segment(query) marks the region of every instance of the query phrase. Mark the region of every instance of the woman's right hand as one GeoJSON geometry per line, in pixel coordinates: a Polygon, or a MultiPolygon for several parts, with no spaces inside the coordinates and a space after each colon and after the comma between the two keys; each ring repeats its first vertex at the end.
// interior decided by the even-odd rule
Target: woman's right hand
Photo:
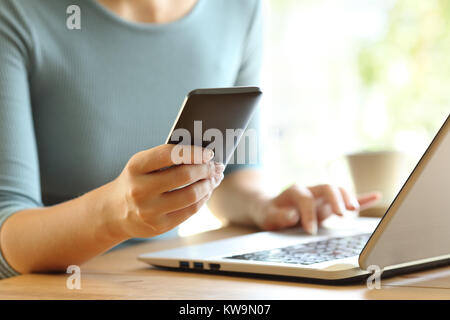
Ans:
{"type": "Polygon", "coordinates": [[[112,182],[113,190],[110,194],[112,201],[113,211],[116,217],[115,234],[120,233],[123,238],[144,237],[152,237],[166,232],[180,224],[199,210],[207,201],[215,188],[219,185],[223,178],[224,165],[213,161],[214,153],[210,150],[194,146],[182,147],[183,152],[190,152],[191,156],[174,159],[173,152],[176,145],[167,144],[137,153],[131,158],[118,178],[112,182]],[[196,152],[201,155],[199,160],[193,156],[196,152]]]}

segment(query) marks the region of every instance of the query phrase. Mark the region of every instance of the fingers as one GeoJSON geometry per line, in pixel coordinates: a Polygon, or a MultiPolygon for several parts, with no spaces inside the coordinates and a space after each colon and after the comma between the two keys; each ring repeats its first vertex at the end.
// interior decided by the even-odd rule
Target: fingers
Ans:
{"type": "Polygon", "coordinates": [[[158,232],[163,233],[168,231],[172,229],[182,223],[200,210],[203,205],[210,199],[211,193],[210,193],[199,201],[185,208],[161,216],[159,224],[159,228],[158,232]]]}
{"type": "Polygon", "coordinates": [[[339,189],[341,193],[342,197],[344,201],[345,206],[347,210],[356,211],[358,211],[360,207],[359,203],[355,196],[351,193],[347,192],[348,191],[341,187],[339,189]]]}
{"type": "Polygon", "coordinates": [[[219,175],[209,179],[201,180],[181,189],[179,189],[161,194],[157,199],[151,199],[151,206],[155,212],[154,214],[159,215],[183,209],[195,204],[210,193],[219,185],[223,178],[223,174],[219,175]]]}
{"type": "Polygon", "coordinates": [[[133,174],[144,174],[156,171],[157,170],[180,164],[199,164],[208,162],[215,156],[212,150],[195,146],[186,146],[166,144],[167,145],[161,145],[154,148],[139,152],[132,157],[127,165],[129,172],[133,174]]]}
{"type": "Polygon", "coordinates": [[[317,222],[317,215],[314,196],[312,192],[307,188],[295,186],[288,190],[291,194],[291,200],[300,214],[300,219],[302,227],[310,234],[316,234],[318,229],[317,222]]]}
{"type": "Polygon", "coordinates": [[[352,194],[348,192],[343,188],[336,187],[329,185],[320,185],[307,188],[294,185],[262,206],[264,208],[259,217],[255,222],[261,227],[266,230],[271,230],[284,228],[294,226],[300,221],[302,226],[309,234],[317,234],[318,225],[324,220],[333,214],[342,216],[346,210],[356,211],[371,205],[380,199],[380,193],[373,193],[359,197],[359,200],[352,194]]]}
{"type": "Polygon", "coordinates": [[[377,203],[382,197],[381,193],[377,192],[373,192],[373,193],[358,196],[358,200],[360,207],[361,210],[367,209],[377,203]]]}
{"type": "Polygon", "coordinates": [[[369,193],[371,194],[361,195],[357,198],[352,194],[348,193],[344,188],[339,188],[345,203],[347,209],[350,210],[357,211],[366,209],[372,206],[378,201],[381,199],[381,194],[377,192],[369,193]]]}
{"type": "Polygon", "coordinates": [[[308,233],[315,234],[317,231],[317,216],[314,196],[313,195],[308,188],[304,188],[294,185],[266,204],[262,214],[262,223],[260,224],[263,229],[270,230],[284,228],[294,226],[300,221],[302,226],[308,233]]]}
{"type": "Polygon", "coordinates": [[[165,232],[186,219],[200,208],[223,179],[224,165],[213,162],[214,153],[210,150],[195,146],[171,145],[167,144],[137,153],[130,160],[120,176],[116,181],[119,191],[122,195],[123,212],[125,212],[124,229],[131,237],[142,236],[152,236],[165,232]],[[175,213],[170,215],[171,219],[163,217],[169,213],[175,213]]]}
{"type": "Polygon", "coordinates": [[[328,203],[326,203],[324,199],[320,198],[321,199],[316,199],[316,203],[318,222],[319,227],[323,222],[325,220],[331,216],[333,215],[333,211],[328,203]]]}
{"type": "Polygon", "coordinates": [[[330,185],[321,185],[317,186],[309,187],[309,189],[313,194],[316,199],[322,197],[330,204],[333,211],[336,215],[343,216],[345,209],[344,202],[341,194],[338,188],[330,185]]]}
{"type": "Polygon", "coordinates": [[[224,172],[225,166],[220,163],[211,161],[207,163],[199,165],[181,165],[170,168],[166,170],[156,172],[144,177],[149,188],[159,193],[167,192],[183,186],[186,186],[201,180],[213,178],[215,176],[219,177],[224,172]]]}

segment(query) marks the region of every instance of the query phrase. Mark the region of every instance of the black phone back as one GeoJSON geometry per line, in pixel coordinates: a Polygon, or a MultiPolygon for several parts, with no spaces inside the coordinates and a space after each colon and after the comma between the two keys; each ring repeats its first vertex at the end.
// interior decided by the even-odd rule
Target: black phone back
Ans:
{"type": "Polygon", "coordinates": [[[198,89],[189,93],[185,100],[166,142],[170,144],[195,145],[209,148],[215,150],[215,156],[214,160],[227,164],[233,154],[257,107],[262,94],[260,88],[256,87],[232,87],[230,88],[198,89]]]}

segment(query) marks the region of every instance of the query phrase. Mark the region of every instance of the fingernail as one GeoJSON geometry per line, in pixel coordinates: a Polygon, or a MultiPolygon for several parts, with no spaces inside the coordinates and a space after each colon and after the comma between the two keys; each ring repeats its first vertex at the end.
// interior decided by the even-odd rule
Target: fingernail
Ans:
{"type": "Polygon", "coordinates": [[[215,167],[215,171],[218,175],[219,174],[223,173],[225,169],[225,165],[221,163],[216,162],[215,165],[216,169],[215,167]]]}
{"type": "Polygon", "coordinates": [[[214,152],[210,149],[204,149],[203,154],[203,158],[205,162],[207,162],[213,159],[214,155],[214,152]]]}

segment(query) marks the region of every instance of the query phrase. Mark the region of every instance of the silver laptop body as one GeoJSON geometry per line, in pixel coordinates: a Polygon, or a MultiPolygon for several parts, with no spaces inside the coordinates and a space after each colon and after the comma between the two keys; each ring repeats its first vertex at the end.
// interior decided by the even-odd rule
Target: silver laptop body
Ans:
{"type": "Polygon", "coordinates": [[[138,259],[152,265],[160,267],[219,272],[231,272],[291,277],[330,281],[338,281],[364,278],[368,276],[373,266],[382,270],[385,275],[450,263],[450,116],[444,124],[382,219],[358,219],[358,225],[353,227],[333,229],[321,228],[316,236],[308,235],[298,228],[275,232],[260,232],[207,243],[140,255],[138,259]]]}

